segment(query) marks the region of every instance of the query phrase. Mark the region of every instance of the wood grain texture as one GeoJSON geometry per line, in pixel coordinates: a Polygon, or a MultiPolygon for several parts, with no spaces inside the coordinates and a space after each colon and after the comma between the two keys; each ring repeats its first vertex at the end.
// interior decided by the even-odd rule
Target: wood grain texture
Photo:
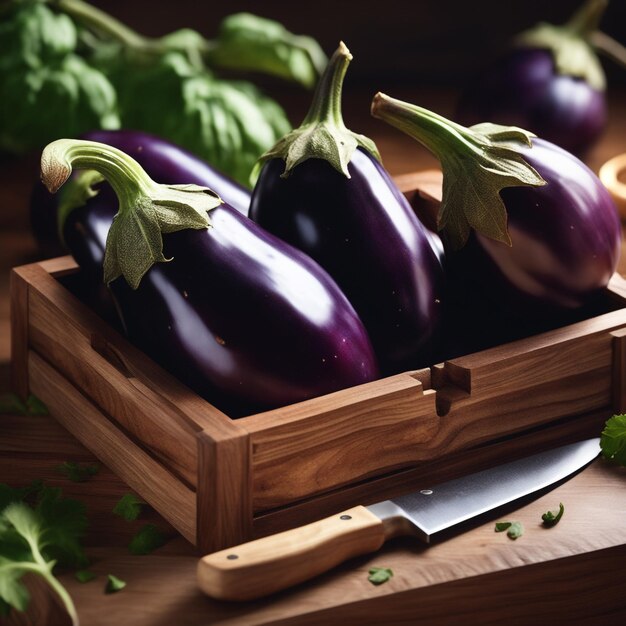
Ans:
{"type": "Polygon", "coordinates": [[[165,516],[184,537],[191,541],[196,540],[196,502],[194,493],[121,432],[90,402],[74,388],[52,367],[36,354],[30,351],[29,366],[31,387],[34,393],[44,401],[59,422],[96,456],[104,462],[132,488],[140,494],[155,509],[165,516]]]}
{"type": "Polygon", "coordinates": [[[216,435],[205,431],[198,434],[198,449],[197,538],[196,543],[202,552],[212,552],[252,538],[252,488],[250,458],[251,457],[249,435],[241,427],[238,435],[228,437],[216,435]]]}
{"type": "Polygon", "coordinates": [[[29,391],[28,382],[28,364],[27,360],[28,344],[28,321],[29,317],[28,306],[28,300],[29,294],[27,278],[30,271],[26,268],[18,268],[11,271],[10,280],[11,336],[11,387],[14,392],[24,399],[28,396],[29,391]]]}
{"type": "Polygon", "coordinates": [[[416,450],[435,435],[439,422],[435,407],[435,393],[431,390],[424,390],[421,382],[407,374],[401,374],[241,420],[249,431],[252,447],[253,505],[255,511],[271,509],[356,481],[362,480],[373,474],[388,472],[416,461],[416,450]]]}
{"type": "Polygon", "coordinates": [[[621,414],[626,412],[626,329],[620,329],[611,333],[612,339],[613,356],[612,371],[612,405],[615,412],[621,414]]]}
{"type": "Polygon", "coordinates": [[[97,580],[82,586],[68,573],[60,577],[75,600],[82,623],[92,626],[115,626],[122,623],[137,626],[166,626],[292,624],[457,624],[565,624],[603,624],[621,626],[626,618],[626,599],[623,564],[626,554],[626,483],[621,469],[598,460],[576,476],[542,496],[493,513],[428,546],[410,538],[389,541],[375,554],[354,558],[325,575],[263,600],[241,603],[213,601],[198,589],[196,579],[197,558],[184,546],[174,544],[147,557],[133,557],[121,548],[97,548],[89,550],[97,580]],[[515,542],[494,531],[494,522],[504,519],[520,520],[525,526],[525,534],[515,542]],[[554,529],[541,527],[541,514],[561,502],[566,506],[565,516],[554,529]],[[107,573],[113,572],[128,583],[122,593],[104,597],[102,590],[107,573]],[[367,579],[370,567],[390,567],[395,574],[389,582],[376,588],[367,579]]]}
{"type": "Polygon", "coordinates": [[[281,533],[230,548],[205,556],[199,561],[197,574],[199,587],[212,598],[222,600],[250,600],[267,596],[322,574],[352,557],[370,553],[379,549],[385,541],[385,530],[382,521],[364,507],[359,506],[341,512],[331,517],[281,533]]]}

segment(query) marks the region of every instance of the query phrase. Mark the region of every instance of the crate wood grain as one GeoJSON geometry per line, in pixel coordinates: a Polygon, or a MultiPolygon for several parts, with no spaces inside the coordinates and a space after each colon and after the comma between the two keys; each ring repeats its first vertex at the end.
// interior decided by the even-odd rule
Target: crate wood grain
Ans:
{"type": "MultiPolygon", "coordinates": [[[[568,439],[597,435],[605,419],[626,407],[626,282],[616,275],[606,290],[607,311],[577,323],[433,365],[426,369],[403,373],[285,407],[234,420],[198,396],[154,363],[74,296],[59,280],[78,271],[71,256],[17,267],[12,274],[13,376],[15,390],[22,395],[32,392],[43,400],[60,423],[202,551],[211,551],[312,520],[319,515],[393,496],[439,478],[448,479],[488,463],[492,464],[568,439]]],[[[437,179],[431,172],[428,190],[420,192],[415,174],[402,185],[417,210],[430,211],[436,204],[437,179]]]]}

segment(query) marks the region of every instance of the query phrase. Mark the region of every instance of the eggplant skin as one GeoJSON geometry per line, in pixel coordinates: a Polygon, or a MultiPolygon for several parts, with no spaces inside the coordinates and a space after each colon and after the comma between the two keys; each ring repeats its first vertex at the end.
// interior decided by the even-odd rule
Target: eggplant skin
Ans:
{"type": "Polygon", "coordinates": [[[115,279],[111,286],[127,335],[132,342],[199,394],[233,417],[278,407],[370,381],[378,377],[375,357],[367,334],[355,311],[333,280],[310,258],[268,233],[225,203],[210,212],[212,227],[205,230],[186,230],[164,235],[164,255],[173,261],[155,264],[144,277],[138,289],[134,292],[122,278],[115,279]]]}
{"type": "MultiPolygon", "coordinates": [[[[154,181],[165,184],[181,184],[192,183],[208,187],[217,192],[224,201],[246,216],[249,210],[250,194],[246,189],[202,160],[175,144],[145,132],[125,129],[121,130],[95,130],[84,134],[80,138],[110,145],[121,150],[135,159],[154,181]]],[[[43,184],[38,181],[32,192],[30,205],[31,229],[43,255],[47,257],[64,255],[66,251],[58,236],[57,216],[58,196],[49,193],[43,184]]],[[[109,225],[117,210],[117,201],[102,203],[98,214],[93,220],[99,224],[90,224],[89,205],[76,209],[68,219],[81,230],[83,224],[87,233],[101,233],[100,223],[105,217],[105,206],[110,214],[107,218],[109,225]]],[[[102,265],[107,228],[102,239],[84,241],[94,251],[100,247],[103,256],[94,255],[93,262],[97,267],[102,265]]],[[[109,183],[102,183],[100,189],[110,189],[109,183]]]]}
{"type": "Polygon", "coordinates": [[[446,260],[455,281],[459,279],[480,283],[489,297],[510,312],[533,318],[546,318],[585,306],[607,285],[617,266],[621,242],[621,225],[616,208],[607,191],[593,172],[574,155],[549,142],[539,139],[532,139],[532,148],[523,148],[524,159],[548,182],[544,187],[509,187],[500,191],[508,214],[508,229],[512,242],[511,246],[474,233],[464,248],[457,252],[447,251],[446,260]]]}
{"type": "Polygon", "coordinates": [[[604,93],[595,89],[581,78],[557,74],[551,52],[546,50],[529,48],[513,48],[498,59],[473,80],[461,96],[457,110],[456,121],[468,126],[486,121],[521,127],[575,154],[583,154],[600,136],[606,124],[607,108],[604,93]]]}
{"type": "Polygon", "coordinates": [[[323,159],[309,159],[297,165],[286,180],[280,177],[284,167],[283,159],[272,159],[265,164],[252,195],[250,217],[269,231],[311,256],[335,279],[358,313],[369,334],[383,373],[390,373],[429,364],[441,315],[443,271],[436,249],[436,235],[428,233],[380,163],[360,148],[355,151],[348,168],[350,179],[343,175],[323,159]]]}

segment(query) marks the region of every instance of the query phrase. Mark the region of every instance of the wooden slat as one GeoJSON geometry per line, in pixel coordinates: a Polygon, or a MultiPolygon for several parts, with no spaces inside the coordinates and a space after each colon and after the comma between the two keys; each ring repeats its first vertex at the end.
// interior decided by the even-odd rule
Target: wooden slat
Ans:
{"type": "Polygon", "coordinates": [[[494,397],[513,387],[524,388],[531,386],[539,380],[545,382],[592,370],[607,365],[611,359],[611,342],[609,333],[626,325],[626,308],[597,316],[591,319],[448,361],[444,364],[449,381],[469,392],[486,391],[494,397]]]}
{"type": "Polygon", "coordinates": [[[27,397],[29,392],[27,355],[28,349],[28,288],[27,277],[30,271],[27,267],[14,269],[10,274],[11,322],[11,386],[14,392],[23,398],[27,397]]]}
{"type": "Polygon", "coordinates": [[[612,339],[613,354],[612,377],[612,400],[613,408],[616,413],[622,414],[626,412],[626,328],[611,333],[612,339]]]}
{"type": "Polygon", "coordinates": [[[376,474],[392,471],[415,460],[419,449],[435,435],[439,421],[435,408],[435,391],[423,389],[422,384],[410,375],[401,374],[242,420],[250,432],[252,446],[253,504],[255,511],[270,509],[376,474]]]}
{"type": "Polygon", "coordinates": [[[137,491],[155,509],[167,518],[180,533],[190,541],[196,542],[196,506],[195,493],[188,488],[126,436],[52,367],[31,350],[29,354],[30,383],[33,392],[44,401],[56,419],[84,445],[126,482],[130,488],[137,491]]]}
{"type": "Polygon", "coordinates": [[[344,487],[278,510],[259,513],[254,517],[254,536],[259,537],[278,532],[331,515],[346,508],[362,504],[367,505],[423,489],[518,458],[598,435],[610,414],[609,408],[605,410],[565,419],[525,433],[461,450],[442,457],[421,462],[410,468],[344,487]]]}
{"type": "Polygon", "coordinates": [[[198,471],[197,514],[198,542],[199,548],[205,553],[216,551],[249,540],[252,535],[252,498],[250,456],[250,442],[247,434],[226,438],[216,439],[207,432],[203,432],[198,435],[198,471]]]}
{"type": "Polygon", "coordinates": [[[78,271],[79,267],[73,257],[69,255],[66,256],[58,257],[38,262],[38,266],[53,277],[57,279],[67,275],[72,274],[78,271]]]}

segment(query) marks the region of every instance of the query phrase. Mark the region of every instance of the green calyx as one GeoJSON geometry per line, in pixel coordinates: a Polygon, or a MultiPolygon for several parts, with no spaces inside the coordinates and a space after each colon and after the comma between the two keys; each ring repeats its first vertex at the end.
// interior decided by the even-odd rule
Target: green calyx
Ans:
{"type": "Polygon", "coordinates": [[[352,56],[342,41],[329,62],[316,88],[311,106],[301,126],[286,135],[272,148],[260,157],[252,173],[251,180],[255,181],[263,164],[270,159],[279,158],[285,160],[285,170],[281,176],[286,179],[297,165],[308,159],[314,158],[326,160],[338,171],[349,178],[348,165],[356,148],[360,146],[380,161],[380,156],[374,142],[365,136],[354,133],[345,127],[341,110],[341,100],[343,81],[352,56]]]}
{"type": "Polygon", "coordinates": [[[606,86],[606,77],[598,58],[593,48],[593,37],[602,16],[608,4],[608,0],[588,0],[572,17],[566,24],[559,26],[546,23],[541,23],[531,29],[520,34],[514,41],[517,46],[549,50],[553,55],[556,71],[560,74],[583,79],[596,90],[603,91],[606,86]]]}
{"type": "Polygon", "coordinates": [[[487,123],[480,124],[467,128],[420,107],[377,93],[372,103],[372,115],[385,121],[419,141],[440,160],[443,172],[443,196],[438,218],[438,227],[453,249],[459,249],[467,242],[471,229],[495,240],[511,245],[511,240],[507,228],[507,212],[499,192],[504,188],[518,186],[539,186],[547,184],[539,173],[524,160],[523,149],[532,148],[532,133],[519,128],[487,123]]]}
{"type": "Polygon", "coordinates": [[[104,262],[104,281],[108,284],[122,275],[133,289],[137,288],[146,272],[157,262],[170,261],[163,254],[162,234],[188,229],[202,229],[211,226],[207,212],[221,204],[222,200],[210,189],[195,185],[161,185],[152,180],[135,160],[123,152],[105,144],[83,140],[61,139],[50,144],[44,149],[41,159],[41,179],[52,194],[66,182],[74,168],[93,170],[100,173],[112,187],[118,197],[119,207],[108,234],[104,262]]]}

